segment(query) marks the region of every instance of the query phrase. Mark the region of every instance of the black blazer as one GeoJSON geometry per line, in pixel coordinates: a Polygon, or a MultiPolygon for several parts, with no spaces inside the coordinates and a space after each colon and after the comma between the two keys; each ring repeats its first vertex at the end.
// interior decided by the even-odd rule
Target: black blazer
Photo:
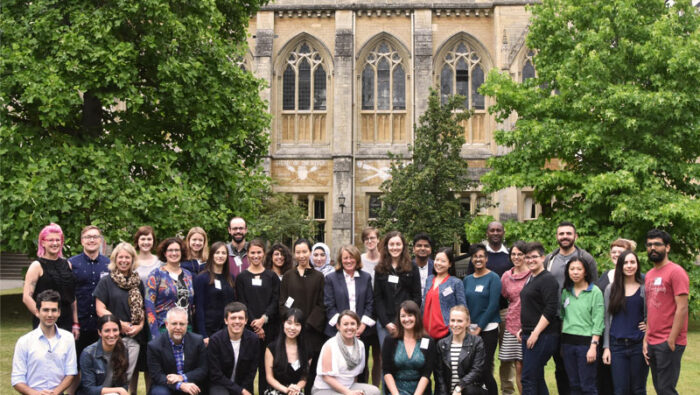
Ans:
{"type": "MultiPolygon", "coordinates": [[[[176,390],[175,385],[167,384],[166,376],[169,374],[177,374],[177,369],[175,359],[167,332],[160,335],[148,343],[147,350],[147,362],[149,371],[153,385],[164,385],[168,387],[172,390],[176,390]]],[[[184,346],[184,373],[190,383],[195,383],[201,388],[205,382],[207,375],[207,362],[206,349],[201,336],[193,333],[187,332],[183,338],[184,346]]]]}
{"type": "MultiPolygon", "coordinates": [[[[467,333],[462,345],[459,357],[458,374],[460,381],[460,387],[464,389],[469,386],[481,386],[482,382],[481,375],[483,371],[485,362],[485,352],[483,342],[481,338],[467,333]]],[[[438,341],[438,363],[436,375],[436,395],[447,395],[451,394],[450,388],[452,375],[450,355],[452,340],[452,333],[438,341]]]]}
{"type": "MultiPolygon", "coordinates": [[[[435,369],[435,363],[437,359],[437,350],[436,343],[432,338],[425,336],[429,341],[427,349],[420,348],[422,340],[418,340],[416,346],[424,356],[425,362],[421,370],[421,376],[429,379],[429,383],[424,394],[430,394],[431,392],[430,376],[435,369]]],[[[400,339],[387,336],[381,348],[382,358],[382,371],[383,375],[390,374],[394,377],[398,371],[394,363],[394,359],[398,345],[400,339]]]]}
{"type": "Polygon", "coordinates": [[[400,304],[406,300],[413,300],[420,308],[422,299],[419,268],[413,263],[411,272],[402,272],[398,273],[392,268],[389,274],[381,274],[375,270],[374,295],[374,306],[378,321],[383,326],[392,323],[397,324],[396,321],[400,304]],[[392,283],[388,281],[390,275],[398,275],[398,283],[392,283]]]}
{"type": "Polygon", "coordinates": [[[259,358],[263,357],[259,355],[260,349],[258,336],[250,330],[245,329],[242,336],[238,359],[236,375],[234,381],[230,380],[234,367],[235,360],[234,355],[234,351],[229,338],[228,329],[225,327],[210,336],[208,347],[209,376],[210,386],[219,385],[228,389],[229,394],[238,395],[245,389],[252,394],[254,391],[254,380],[257,370],[259,358]]]}
{"type": "MultiPolygon", "coordinates": [[[[324,302],[326,309],[326,315],[329,322],[335,316],[345,310],[350,308],[349,301],[349,297],[343,269],[330,273],[325,277],[324,294],[324,302]]],[[[356,313],[361,317],[366,316],[372,320],[374,301],[371,278],[370,274],[361,270],[357,270],[355,280],[355,289],[356,313]]],[[[337,331],[336,327],[327,322],[325,333],[329,337],[335,335],[337,331]]]]}

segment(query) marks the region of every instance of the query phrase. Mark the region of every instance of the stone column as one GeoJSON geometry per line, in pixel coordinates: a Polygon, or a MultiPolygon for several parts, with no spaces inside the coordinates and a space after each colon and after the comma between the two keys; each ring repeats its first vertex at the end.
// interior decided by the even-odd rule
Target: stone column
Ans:
{"type": "Polygon", "coordinates": [[[335,15],[335,51],[334,55],[333,124],[332,150],[333,160],[333,192],[330,198],[333,220],[330,244],[333,258],[341,246],[350,243],[352,238],[352,218],[353,196],[352,163],[353,129],[353,61],[354,47],[353,12],[348,10],[336,10],[335,15]],[[345,198],[345,207],[342,211],[338,203],[338,196],[342,193],[345,198]]]}
{"type": "Polygon", "coordinates": [[[413,100],[414,104],[414,124],[418,121],[419,117],[426,111],[430,88],[433,86],[433,45],[432,22],[432,10],[414,10],[414,34],[413,38],[414,52],[414,96],[413,100]]]}
{"type": "MultiPolygon", "coordinates": [[[[271,83],[273,79],[272,55],[274,34],[274,12],[270,11],[259,11],[257,14],[257,29],[255,33],[255,47],[253,50],[253,72],[255,76],[271,83]]],[[[266,88],[262,89],[260,93],[261,98],[270,105],[272,104],[271,96],[270,83],[266,88]]],[[[263,167],[266,174],[270,175],[271,163],[270,156],[263,161],[263,167]]],[[[270,139],[273,146],[274,146],[274,139],[270,139]]],[[[268,108],[268,111],[272,109],[268,108]]]]}

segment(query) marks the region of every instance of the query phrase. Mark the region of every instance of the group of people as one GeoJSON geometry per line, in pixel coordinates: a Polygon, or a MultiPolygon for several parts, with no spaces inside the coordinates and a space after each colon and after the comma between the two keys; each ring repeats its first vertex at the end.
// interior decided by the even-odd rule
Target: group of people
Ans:
{"type": "Polygon", "coordinates": [[[81,231],[82,254],[63,259],[63,232],[57,224],[48,225],[39,233],[37,258],[27,270],[22,300],[34,318],[35,329],[18,340],[13,358],[12,385],[20,393],[134,394],[142,371],[150,394],[380,394],[379,386],[387,394],[498,394],[498,385],[493,372],[497,348],[502,393],[548,394],[543,367],[554,357],[559,394],[645,394],[648,365],[657,393],[675,393],[687,331],[688,276],[682,268],[668,259],[671,237],[656,228],[648,233],[645,244],[653,268],[643,277],[633,241],[620,239],[612,243],[610,257],[615,267],[598,278],[596,259],[575,244],[577,236],[574,224],[562,222],[555,233],[559,248],[547,255],[541,243],[516,241],[508,250],[504,243],[505,229],[498,221],[488,225],[485,242],[471,245],[468,275],[462,280],[455,275],[455,257],[451,247],[434,248],[430,235],[421,232],[412,239],[412,255],[403,233],[391,231],[381,237],[374,227],[363,230],[364,254],[352,244],[340,247],[334,261],[328,245],[298,238],[290,249],[281,243],[269,247],[259,239],[248,241],[245,219],[235,216],[227,227],[232,241],[209,244],[206,231],[194,226],[184,239],[170,236],[156,245],[156,234],[150,226],[139,227],[131,244],[125,241],[115,245],[109,258],[100,253],[104,243],[100,229],[91,225],[81,231]]]}

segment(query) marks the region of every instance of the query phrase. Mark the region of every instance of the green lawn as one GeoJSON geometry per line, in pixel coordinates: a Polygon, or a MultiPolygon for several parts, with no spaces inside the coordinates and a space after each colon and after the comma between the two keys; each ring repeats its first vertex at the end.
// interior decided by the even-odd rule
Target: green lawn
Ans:
{"type": "MultiPolygon", "coordinates": [[[[12,362],[12,357],[16,340],[31,329],[31,318],[22,303],[20,294],[5,294],[0,296],[0,355],[5,356],[0,359],[0,386],[2,394],[9,393],[12,362]]],[[[694,393],[696,389],[700,388],[700,342],[700,320],[690,322],[689,333],[689,344],[683,356],[681,377],[679,381],[678,392],[682,394],[694,393]]],[[[554,362],[550,360],[546,370],[546,379],[551,392],[556,394],[556,388],[554,376],[554,362]]],[[[654,393],[650,374],[647,389],[650,394],[654,393]]],[[[139,394],[145,393],[142,379],[140,383],[139,394]]],[[[496,359],[495,375],[498,381],[498,360],[496,359]]]]}

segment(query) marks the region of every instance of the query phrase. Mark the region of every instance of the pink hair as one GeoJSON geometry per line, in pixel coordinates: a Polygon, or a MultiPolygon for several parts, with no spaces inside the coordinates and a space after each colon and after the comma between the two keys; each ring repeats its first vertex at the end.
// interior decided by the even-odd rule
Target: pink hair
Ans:
{"type": "Polygon", "coordinates": [[[41,242],[47,237],[49,233],[58,233],[61,239],[60,244],[59,257],[63,257],[63,252],[64,236],[63,232],[61,228],[57,223],[51,223],[46,226],[40,231],[38,239],[38,244],[37,257],[43,257],[45,253],[45,250],[41,242]]]}

